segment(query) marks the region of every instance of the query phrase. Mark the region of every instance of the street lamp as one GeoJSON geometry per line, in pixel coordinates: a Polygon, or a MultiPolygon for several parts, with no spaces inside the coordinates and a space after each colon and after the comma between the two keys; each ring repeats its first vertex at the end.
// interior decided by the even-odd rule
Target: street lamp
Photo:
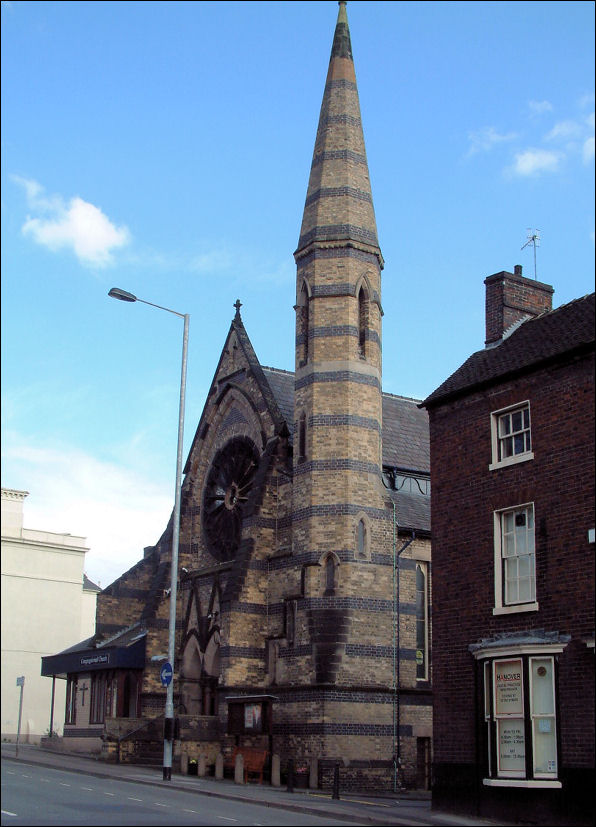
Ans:
{"type": "Polygon", "coordinates": [[[109,291],[108,296],[127,302],[140,302],[164,310],[184,319],[179,415],[175,495],[171,564],[171,579],[169,617],[168,660],[172,670],[172,675],[167,685],[164,728],[163,780],[171,780],[174,729],[173,676],[174,672],[176,617],[178,562],[180,522],[182,460],[186,380],[189,315],[179,313],[170,309],[138,298],[133,294],[118,288],[113,288],[109,291]]]}

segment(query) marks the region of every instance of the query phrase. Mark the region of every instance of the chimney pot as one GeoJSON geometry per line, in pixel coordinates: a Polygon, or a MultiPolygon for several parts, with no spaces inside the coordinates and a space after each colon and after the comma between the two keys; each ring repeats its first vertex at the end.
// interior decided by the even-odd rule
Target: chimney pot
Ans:
{"type": "Polygon", "coordinates": [[[522,276],[522,265],[518,265],[520,264],[514,266],[514,275],[517,276],[522,276]]]}

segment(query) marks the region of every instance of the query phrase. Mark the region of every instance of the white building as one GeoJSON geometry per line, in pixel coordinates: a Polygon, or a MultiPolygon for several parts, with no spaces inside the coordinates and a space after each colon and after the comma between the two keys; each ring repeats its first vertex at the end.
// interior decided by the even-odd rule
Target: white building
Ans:
{"type": "MultiPolygon", "coordinates": [[[[1,617],[1,735],[3,740],[14,740],[17,734],[20,691],[16,684],[17,678],[24,675],[23,705],[21,716],[21,742],[37,743],[49,731],[53,679],[41,676],[41,657],[67,648],[75,641],[94,635],[96,599],[99,588],[84,575],[85,554],[88,550],[83,537],[23,528],[23,503],[29,492],[2,488],[1,493],[1,572],[2,584],[1,617]]],[[[55,683],[53,731],[62,734],[65,710],[65,682],[58,679],[55,683]]]]}

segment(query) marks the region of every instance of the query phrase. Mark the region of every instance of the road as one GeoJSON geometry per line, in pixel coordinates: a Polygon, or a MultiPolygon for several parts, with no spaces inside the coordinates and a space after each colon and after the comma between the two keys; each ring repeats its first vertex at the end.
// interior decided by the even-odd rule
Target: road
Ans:
{"type": "Polygon", "coordinates": [[[2,800],[1,824],[10,827],[45,825],[84,827],[89,825],[199,825],[230,827],[237,825],[257,825],[283,827],[287,825],[338,825],[337,820],[255,804],[210,797],[197,793],[120,781],[113,778],[102,778],[64,770],[4,762],[1,770],[2,800]]]}

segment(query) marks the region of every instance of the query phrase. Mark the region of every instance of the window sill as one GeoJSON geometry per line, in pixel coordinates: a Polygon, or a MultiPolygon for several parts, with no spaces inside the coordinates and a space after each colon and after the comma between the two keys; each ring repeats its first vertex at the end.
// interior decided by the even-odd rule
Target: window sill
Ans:
{"type": "Polygon", "coordinates": [[[489,470],[495,470],[535,459],[533,451],[522,454],[489,464],[489,470]]]}
{"type": "Polygon", "coordinates": [[[539,610],[539,605],[536,601],[531,603],[511,605],[512,606],[502,606],[493,608],[492,613],[494,616],[501,615],[505,615],[529,612],[534,612],[539,610]]]}
{"type": "Polygon", "coordinates": [[[555,780],[526,780],[501,778],[499,779],[490,779],[484,778],[482,784],[486,786],[501,787],[536,788],[549,788],[558,789],[562,788],[562,782],[555,780]]]}

